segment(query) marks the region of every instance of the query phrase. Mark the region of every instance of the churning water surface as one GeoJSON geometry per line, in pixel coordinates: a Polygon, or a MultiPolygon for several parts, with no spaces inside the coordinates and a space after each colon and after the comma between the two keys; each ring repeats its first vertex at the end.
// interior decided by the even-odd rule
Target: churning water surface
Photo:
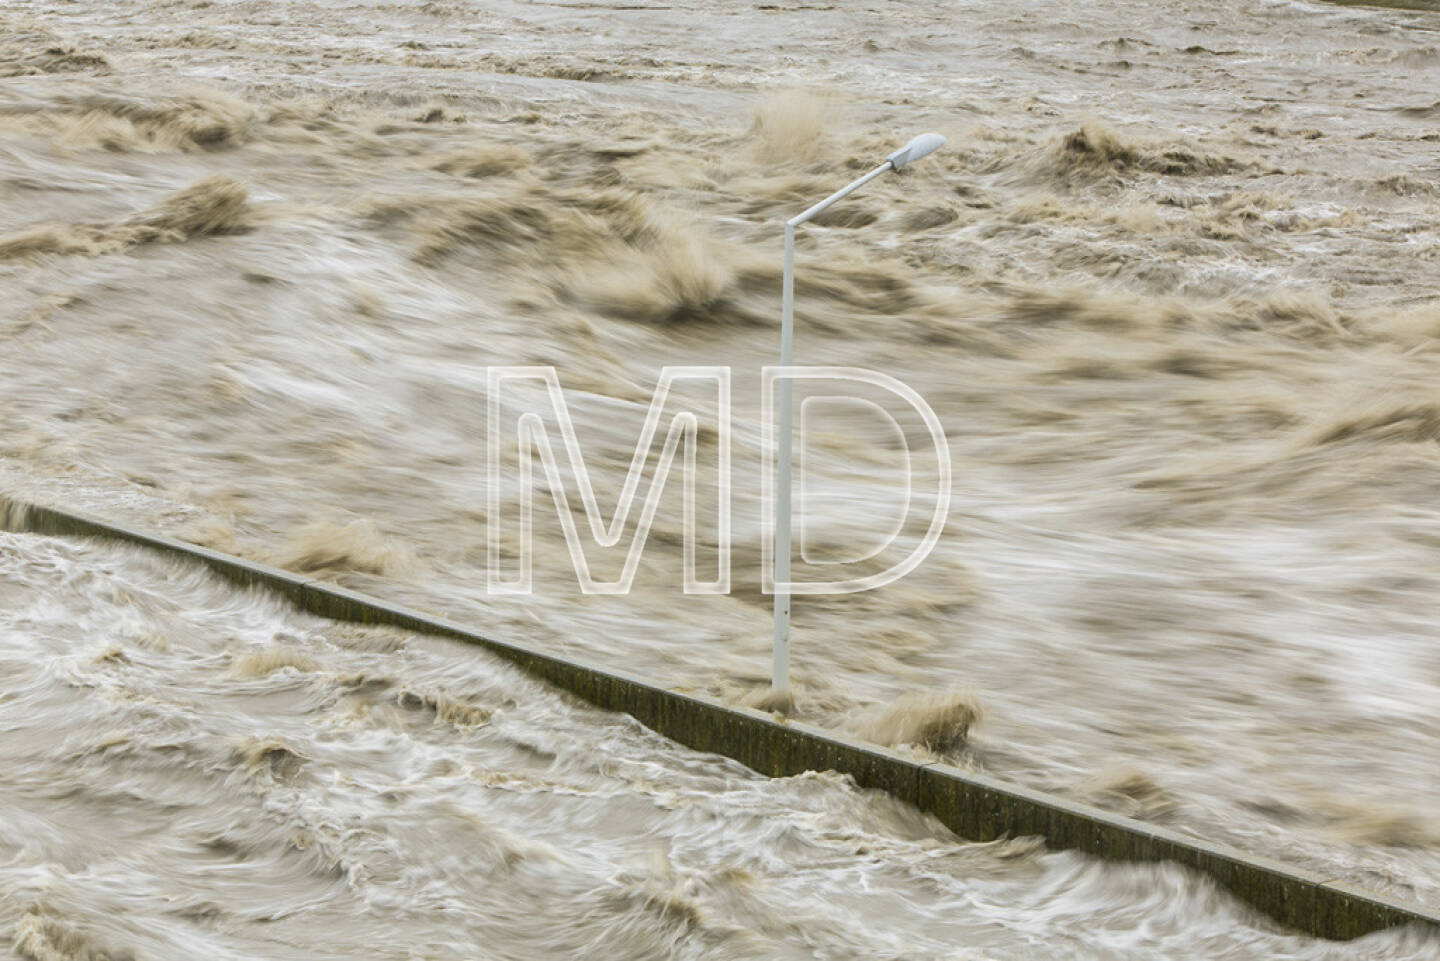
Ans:
{"type": "MultiPolygon", "coordinates": [[[[1440,906],[1440,654],[1432,605],[1440,584],[1440,240],[1440,15],[1426,10],[1283,2],[782,4],[118,0],[0,6],[0,490],[108,515],[465,619],[490,632],[742,702],[765,696],[770,599],[759,590],[758,369],[776,357],[780,221],[867,169],[915,131],[939,130],[949,146],[903,174],[880,179],[800,234],[797,360],[878,369],[911,384],[940,415],[953,455],[957,488],[944,538],[920,570],[880,592],[796,600],[794,654],[800,716],[1440,906]],[[681,595],[681,500],[667,492],[630,595],[581,598],[554,509],[538,502],[533,595],[487,593],[486,367],[553,364],[562,379],[603,512],[612,510],[662,366],[725,363],[735,370],[735,589],[725,598],[681,595]]],[[[430,645],[417,668],[394,637],[357,654],[337,632],[131,556],[19,537],[7,542],[7,726],[0,748],[10,809],[1,919],[21,957],[232,952],[438,956],[750,951],[770,917],[724,873],[808,811],[842,809],[877,837],[820,856],[802,839],[735,868],[775,879],[775,918],[832,904],[778,939],[830,953],[1008,956],[1332,956],[1244,926],[1195,879],[1002,848],[959,848],[938,829],[823,777],[767,784],[569,707],[468,652],[430,645]],[[718,821],[689,820],[597,772],[601,756],[706,799],[718,821]],[[571,747],[522,759],[495,717],[541,741],[573,723],[571,747]],[[726,820],[725,779],[741,783],[754,823],[726,820]],[[483,782],[492,768],[541,778],[533,795],[483,782]],[[156,620],[189,624],[167,654],[146,645],[156,620]],[[534,870],[511,890],[479,879],[534,870]]],[[[862,555],[894,494],[897,438],[851,410],[809,432],[807,537],[816,555],[862,555]]],[[[1394,936],[1365,949],[1422,958],[1436,947],[1394,936]]],[[[918,518],[935,466],[916,452],[918,518]]],[[[522,493],[507,474],[498,499],[508,524],[522,493]]]]}

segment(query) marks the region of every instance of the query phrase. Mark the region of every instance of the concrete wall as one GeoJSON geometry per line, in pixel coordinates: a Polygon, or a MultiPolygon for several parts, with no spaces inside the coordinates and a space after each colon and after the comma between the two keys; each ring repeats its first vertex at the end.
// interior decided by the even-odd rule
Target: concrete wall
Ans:
{"type": "Polygon", "coordinates": [[[982,842],[1008,836],[1040,835],[1052,849],[1075,849],[1103,859],[1122,861],[1171,861],[1205,873],[1233,895],[1286,926],[1321,938],[1350,939],[1390,925],[1419,924],[1440,928],[1440,918],[1378,894],[1151,825],[942,764],[921,762],[834,732],[693,695],[664,690],[635,677],[566,660],[480,635],[465,626],[404,609],[293,573],[49,507],[22,504],[0,497],[0,529],[66,536],[92,536],[126,541],[196,560],[242,586],[278,591],[306,612],[339,620],[387,625],[472,642],[602,709],[630,714],[646,726],[688,747],[730,757],[761,773],[779,778],[812,770],[832,770],[848,774],[862,787],[883,790],[933,815],[961,837],[982,842]]]}

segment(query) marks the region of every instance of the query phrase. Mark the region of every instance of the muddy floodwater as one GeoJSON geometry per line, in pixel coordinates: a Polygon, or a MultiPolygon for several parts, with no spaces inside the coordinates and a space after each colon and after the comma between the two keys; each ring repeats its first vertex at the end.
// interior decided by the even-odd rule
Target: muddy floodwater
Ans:
{"type": "Polygon", "coordinates": [[[0,533],[5,609],[0,618],[0,661],[8,681],[0,706],[7,765],[0,777],[0,916],[10,957],[42,961],[112,958],[653,959],[1065,959],[1192,958],[1284,958],[1324,961],[1432,958],[1436,942],[1413,932],[1384,932],[1347,945],[1308,941],[1278,933],[1195,876],[1170,865],[1109,866],[1077,855],[1047,853],[1031,838],[967,845],[931,819],[876,792],[859,792],[834,773],[768,780],[730,761],[681,749],[625,717],[580,707],[479,652],[447,641],[299,616],[273,597],[239,593],[198,569],[135,550],[0,533]]]}
{"type": "MultiPolygon", "coordinates": [[[[918,570],[875,592],[795,598],[793,662],[798,717],[1282,860],[1440,910],[1440,11],[1434,4],[930,2],[793,3],[243,0],[0,3],[0,494],[85,510],[461,619],[488,633],[744,704],[767,702],[771,598],[762,591],[761,368],[778,360],[781,224],[924,130],[947,136],[943,151],[874,182],[799,231],[796,362],[878,370],[914,388],[943,424],[955,478],[944,534],[918,570]],[[506,468],[489,472],[488,368],[542,366],[557,372],[601,515],[614,512],[662,368],[714,364],[733,371],[732,591],[715,597],[683,594],[684,513],[678,480],[665,488],[629,594],[581,595],[552,493],[589,538],[580,485],[554,432],[560,483],[512,469],[520,413],[559,429],[542,387],[520,383],[498,405],[506,468]],[[517,571],[524,494],[535,493],[532,592],[500,595],[486,586],[492,523],[507,577],[517,571]]],[[[565,702],[466,649],[313,622],[140,554],[7,534],[0,587],[0,939],[19,958],[308,957],[1440,957],[1437,942],[1395,932],[1349,947],[1284,939],[1185,875],[1042,854],[1023,843],[967,848],[933,824],[825,775],[770,783],[565,702]]],[[[804,437],[804,579],[883,569],[920,543],[940,468],[916,417],[887,424],[861,390],[850,404],[817,396],[804,437]]],[[[692,383],[674,396],[698,415],[698,573],[715,573],[719,401],[692,383]]],[[[619,577],[626,538],[586,554],[597,579],[619,577]]]]}

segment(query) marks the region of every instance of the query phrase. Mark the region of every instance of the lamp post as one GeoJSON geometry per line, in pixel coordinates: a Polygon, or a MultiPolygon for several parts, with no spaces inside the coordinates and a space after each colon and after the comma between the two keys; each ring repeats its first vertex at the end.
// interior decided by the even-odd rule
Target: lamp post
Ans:
{"type": "MultiPolygon", "coordinates": [[[[789,688],[790,569],[792,522],[792,431],[791,378],[782,378],[780,382],[777,523],[775,534],[775,583],[773,629],[773,663],[772,684],[775,695],[788,700],[789,688]]],[[[936,150],[946,142],[943,136],[928,132],[917,136],[874,169],[785,223],[782,295],[781,368],[788,368],[792,362],[793,336],[793,286],[795,229],[883,173],[898,170],[936,150]]]]}

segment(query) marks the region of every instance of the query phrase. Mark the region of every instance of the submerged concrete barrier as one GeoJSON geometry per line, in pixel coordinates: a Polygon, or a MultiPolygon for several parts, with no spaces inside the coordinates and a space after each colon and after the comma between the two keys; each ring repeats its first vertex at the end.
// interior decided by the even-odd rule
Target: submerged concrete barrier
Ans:
{"type": "Polygon", "coordinates": [[[691,694],[668,690],[622,672],[583,664],[484,636],[455,622],[419,613],[280,569],[52,507],[22,503],[0,496],[0,529],[50,535],[98,537],[128,542],[197,561],[239,585],[279,592],[302,610],[332,619],[388,626],[470,642],[515,664],[528,673],[605,710],[626,713],[654,731],[693,749],[727,756],[764,775],[782,777],[817,769],[846,773],[861,787],[882,790],[931,814],[962,838],[984,842],[1004,837],[1040,836],[1051,849],[1076,850],[1110,861],[1173,862],[1206,874],[1231,894],[1288,927],[1321,938],[1347,940],[1387,927],[1414,924],[1440,928],[1440,916],[1363,888],[1121,816],[940,763],[920,761],[831,731],[691,694]]]}

